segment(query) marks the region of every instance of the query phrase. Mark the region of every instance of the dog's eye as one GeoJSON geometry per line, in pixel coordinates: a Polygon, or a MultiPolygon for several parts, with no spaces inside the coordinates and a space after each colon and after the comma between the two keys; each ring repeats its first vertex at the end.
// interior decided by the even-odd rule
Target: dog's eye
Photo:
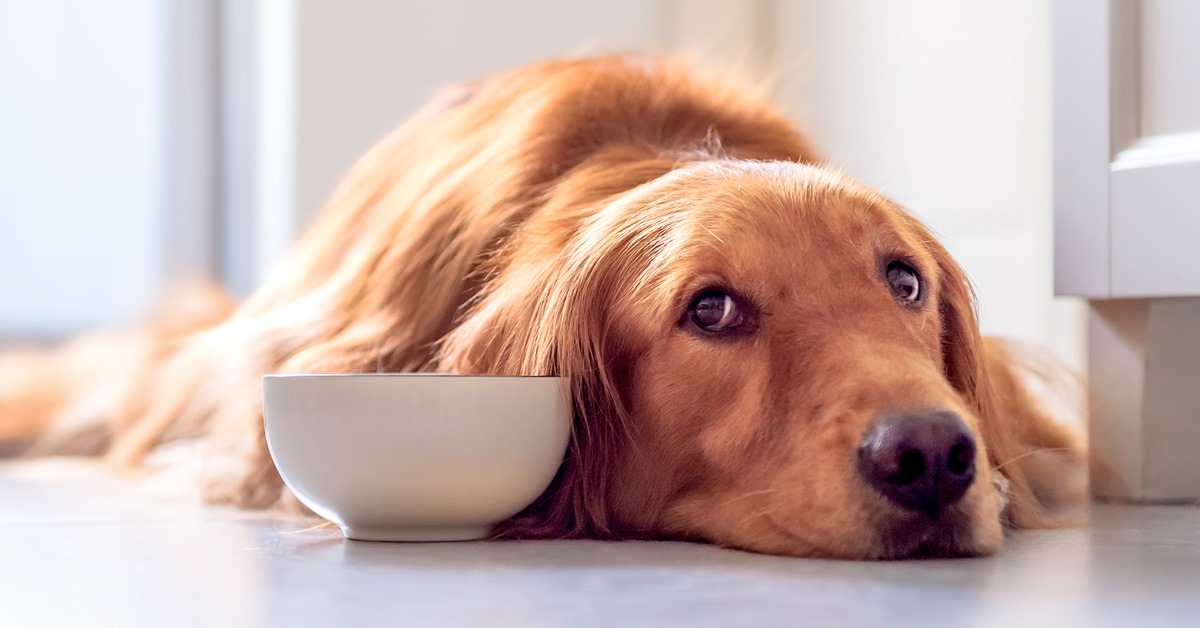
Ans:
{"type": "Polygon", "coordinates": [[[699,294],[693,301],[689,309],[691,320],[701,329],[712,332],[720,332],[736,328],[744,324],[744,315],[738,301],[727,293],[719,290],[708,290],[699,294]]]}
{"type": "Polygon", "coordinates": [[[898,261],[893,261],[888,264],[886,274],[888,283],[892,292],[898,300],[906,304],[915,304],[921,299],[921,282],[915,270],[906,264],[898,261]]]}

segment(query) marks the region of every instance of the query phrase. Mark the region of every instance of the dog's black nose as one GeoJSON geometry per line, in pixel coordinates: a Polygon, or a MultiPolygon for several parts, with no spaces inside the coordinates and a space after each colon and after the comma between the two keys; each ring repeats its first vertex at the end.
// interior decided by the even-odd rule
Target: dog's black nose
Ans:
{"type": "Polygon", "coordinates": [[[879,420],[869,428],[859,448],[859,471],[869,485],[891,501],[907,509],[922,512],[934,519],[946,507],[959,501],[974,480],[976,446],[971,434],[959,415],[948,410],[925,413],[900,415],[879,420]]]}

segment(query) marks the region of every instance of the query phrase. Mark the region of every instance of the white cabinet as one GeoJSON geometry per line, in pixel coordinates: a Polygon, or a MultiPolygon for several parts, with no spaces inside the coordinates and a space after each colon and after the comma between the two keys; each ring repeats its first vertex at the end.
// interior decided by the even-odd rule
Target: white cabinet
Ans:
{"type": "Polygon", "coordinates": [[[1191,0],[1057,0],[1055,12],[1055,280],[1057,293],[1090,299],[1089,359],[1094,493],[1105,498],[1172,501],[1200,499],[1200,458],[1192,450],[1200,440],[1200,257],[1200,49],[1200,4],[1191,0]]]}

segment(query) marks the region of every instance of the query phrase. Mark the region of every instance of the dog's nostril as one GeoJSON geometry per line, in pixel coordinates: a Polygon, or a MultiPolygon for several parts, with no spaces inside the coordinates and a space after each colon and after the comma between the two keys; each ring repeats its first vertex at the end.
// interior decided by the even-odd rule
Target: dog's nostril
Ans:
{"type": "Polygon", "coordinates": [[[952,473],[956,475],[963,475],[973,470],[974,452],[974,446],[969,442],[960,442],[951,449],[947,462],[947,469],[952,473]]]}
{"type": "Polygon", "coordinates": [[[938,412],[900,415],[879,420],[869,429],[859,449],[859,472],[874,489],[891,501],[907,509],[921,511],[934,518],[946,507],[960,500],[974,480],[976,448],[971,434],[959,416],[951,412],[938,412]]]}
{"type": "Polygon", "coordinates": [[[914,449],[910,449],[900,454],[896,471],[887,475],[886,479],[889,483],[898,484],[908,484],[918,479],[925,474],[925,467],[926,463],[924,455],[921,452],[914,449]]]}

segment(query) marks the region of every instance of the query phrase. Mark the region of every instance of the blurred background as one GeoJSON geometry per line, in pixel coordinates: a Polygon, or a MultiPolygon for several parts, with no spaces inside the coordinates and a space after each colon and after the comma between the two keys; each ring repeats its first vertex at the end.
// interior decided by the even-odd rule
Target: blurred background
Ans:
{"type": "Polygon", "coordinates": [[[836,167],[884,191],[938,231],[977,285],[984,331],[1044,345],[1080,369],[1083,364],[1083,306],[1052,295],[1050,4],[1041,0],[972,1],[952,0],[407,0],[0,0],[0,342],[58,339],[89,327],[131,323],[153,303],[162,286],[184,275],[216,276],[241,296],[252,290],[314,216],[352,161],[422,104],[435,88],[548,57],[631,49],[686,53],[713,65],[773,76],[780,105],[797,117],[836,167]]]}

